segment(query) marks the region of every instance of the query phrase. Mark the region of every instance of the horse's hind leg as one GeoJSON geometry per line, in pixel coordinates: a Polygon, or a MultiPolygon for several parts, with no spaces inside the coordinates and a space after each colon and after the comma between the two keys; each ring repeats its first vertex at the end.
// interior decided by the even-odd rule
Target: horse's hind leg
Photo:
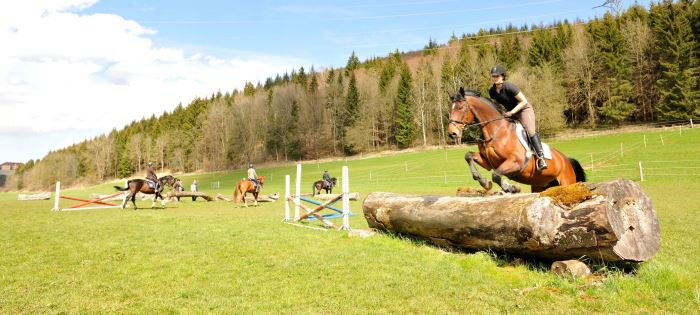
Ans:
{"type": "MultiPolygon", "coordinates": [[[[465,155],[465,160],[467,161],[474,180],[477,180],[483,188],[487,191],[492,188],[492,183],[482,177],[478,170],[476,169],[475,162],[476,159],[480,159],[480,154],[476,155],[475,153],[471,152],[467,152],[465,155]]],[[[477,160],[477,163],[481,165],[481,160],[477,160]]]]}

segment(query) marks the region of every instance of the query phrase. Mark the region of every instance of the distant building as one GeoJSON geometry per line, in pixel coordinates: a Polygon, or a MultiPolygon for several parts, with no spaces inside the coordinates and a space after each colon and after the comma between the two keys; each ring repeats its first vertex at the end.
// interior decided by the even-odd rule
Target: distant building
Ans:
{"type": "Polygon", "coordinates": [[[23,165],[23,163],[7,162],[0,164],[0,187],[3,187],[5,184],[8,176],[15,172],[17,169],[23,165]]]}
{"type": "Polygon", "coordinates": [[[3,173],[8,172],[12,173],[17,169],[23,165],[23,163],[9,162],[5,162],[1,164],[0,165],[0,171],[3,171],[3,173]]]}

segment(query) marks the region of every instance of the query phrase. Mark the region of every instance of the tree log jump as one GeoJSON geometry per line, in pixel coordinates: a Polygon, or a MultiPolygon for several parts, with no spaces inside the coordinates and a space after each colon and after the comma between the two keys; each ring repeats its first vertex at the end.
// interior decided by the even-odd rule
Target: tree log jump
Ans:
{"type": "Polygon", "coordinates": [[[172,198],[183,197],[200,197],[208,201],[212,201],[216,200],[212,197],[202,192],[180,191],[170,191],[165,195],[165,199],[171,200],[172,198]]]}
{"type": "Polygon", "coordinates": [[[379,192],[370,194],[363,203],[364,213],[370,227],[426,239],[439,246],[476,250],[488,249],[522,255],[558,260],[575,259],[585,255],[596,260],[611,262],[641,262],[650,258],[658,251],[660,244],[660,230],[658,220],[650,200],[638,184],[625,178],[602,183],[582,183],[550,189],[540,194],[522,194],[479,197],[415,196],[379,192]]]}

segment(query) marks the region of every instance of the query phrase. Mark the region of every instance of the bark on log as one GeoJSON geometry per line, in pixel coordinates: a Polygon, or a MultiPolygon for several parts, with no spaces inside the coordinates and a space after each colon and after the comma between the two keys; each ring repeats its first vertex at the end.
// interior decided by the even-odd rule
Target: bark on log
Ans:
{"type": "Polygon", "coordinates": [[[179,197],[200,197],[208,201],[214,201],[214,198],[202,192],[180,191],[171,191],[166,194],[165,199],[169,199],[179,197]]]}
{"type": "Polygon", "coordinates": [[[441,246],[478,250],[485,249],[558,260],[574,259],[585,255],[593,259],[611,262],[623,261],[641,262],[650,258],[658,251],[660,243],[660,230],[658,220],[650,200],[638,184],[625,178],[602,183],[583,183],[561,187],[538,194],[523,194],[481,197],[411,196],[388,193],[372,193],[364,200],[363,207],[364,213],[370,227],[423,238],[441,246]],[[580,200],[564,200],[568,197],[576,196],[581,190],[588,191],[588,197],[580,200]]]}

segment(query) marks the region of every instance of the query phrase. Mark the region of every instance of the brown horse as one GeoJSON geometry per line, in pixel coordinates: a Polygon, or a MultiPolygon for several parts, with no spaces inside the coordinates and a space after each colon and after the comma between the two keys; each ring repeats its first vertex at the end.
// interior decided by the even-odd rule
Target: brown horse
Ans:
{"type": "MultiPolygon", "coordinates": [[[[469,165],[473,178],[478,181],[484,189],[489,190],[492,186],[491,181],[483,179],[475,166],[475,162],[487,170],[493,170],[492,180],[501,186],[504,191],[511,193],[516,193],[520,191],[519,187],[508,183],[502,176],[521,183],[530,185],[532,192],[539,192],[554,186],[562,186],[585,181],[585,172],[578,161],[567,157],[559,151],[552,149],[552,158],[548,163],[548,168],[541,171],[536,170],[536,159],[526,155],[526,150],[517,138],[515,123],[504,118],[502,114],[492,102],[480,96],[478,92],[465,90],[461,87],[459,91],[464,100],[453,102],[448,127],[448,133],[454,140],[461,139],[463,128],[468,125],[476,125],[481,129],[482,137],[477,141],[479,153],[467,152],[465,158],[469,165]]],[[[452,99],[458,99],[455,94],[452,99]]]]}
{"type": "Polygon", "coordinates": [[[135,203],[136,195],[139,191],[144,194],[154,194],[153,202],[151,208],[155,208],[156,199],[160,198],[162,207],[165,208],[165,202],[163,197],[161,193],[164,187],[168,186],[172,188],[172,183],[175,183],[175,179],[172,175],[168,175],[158,179],[159,187],[158,191],[150,187],[144,179],[132,179],[127,182],[127,187],[114,186],[114,188],[120,191],[129,191],[129,193],[122,203],[122,208],[123,210],[130,199],[132,203],[134,210],[138,209],[135,203]]]}
{"type": "MultiPolygon", "coordinates": [[[[248,179],[245,179],[238,181],[234,190],[233,196],[233,200],[238,204],[240,204],[238,197],[239,192],[241,195],[241,199],[244,203],[244,206],[247,207],[247,202],[245,198],[246,194],[250,192],[254,197],[254,205],[258,206],[258,202],[257,202],[259,191],[256,191],[255,187],[253,182],[248,179]]],[[[264,181],[264,176],[258,176],[257,179],[260,186],[262,188],[264,181]]]]}
{"type": "Polygon", "coordinates": [[[336,177],[332,177],[330,183],[330,184],[324,180],[320,180],[313,183],[312,188],[312,196],[317,195],[315,194],[320,194],[321,189],[324,189],[326,192],[326,194],[332,193],[332,189],[337,185],[337,179],[336,177]]]}

